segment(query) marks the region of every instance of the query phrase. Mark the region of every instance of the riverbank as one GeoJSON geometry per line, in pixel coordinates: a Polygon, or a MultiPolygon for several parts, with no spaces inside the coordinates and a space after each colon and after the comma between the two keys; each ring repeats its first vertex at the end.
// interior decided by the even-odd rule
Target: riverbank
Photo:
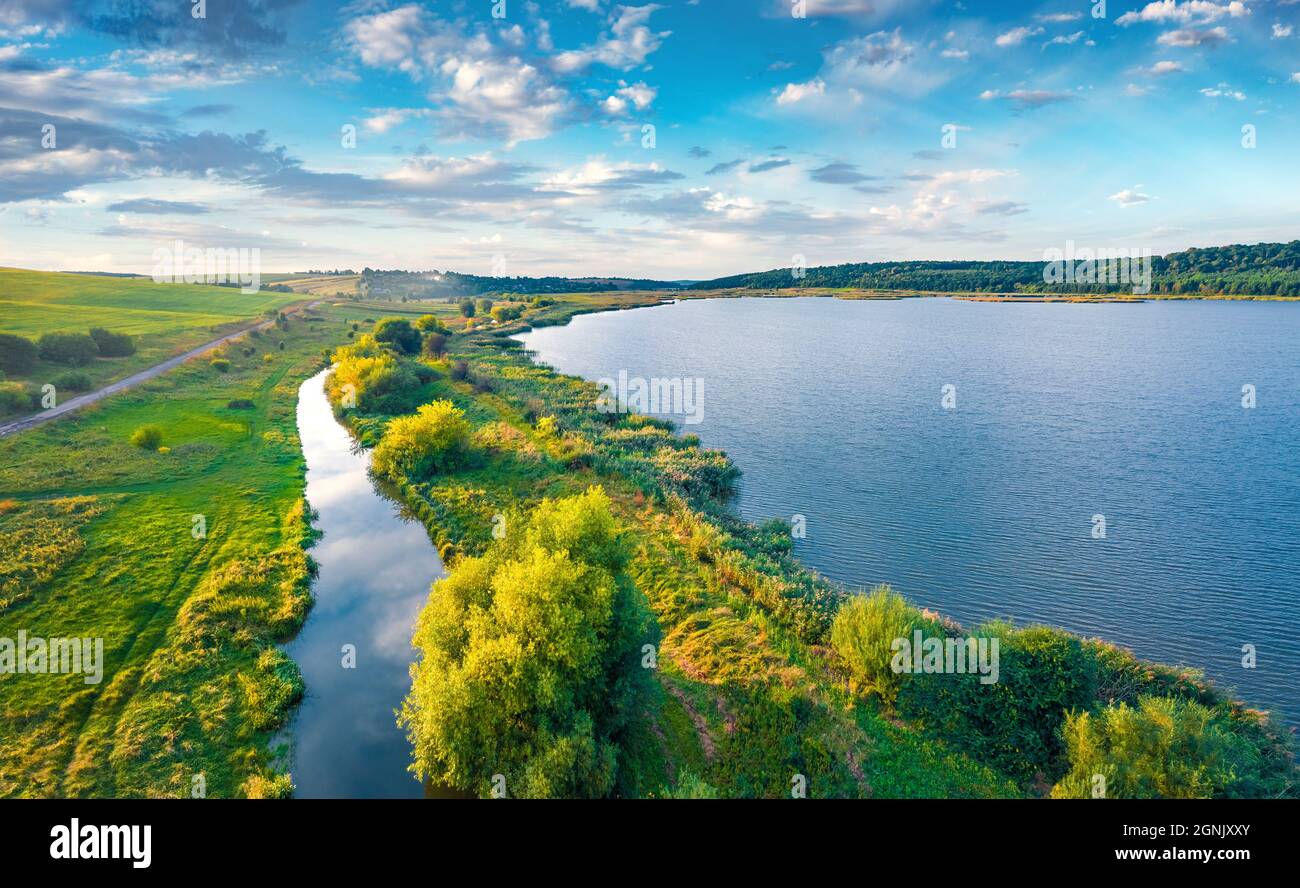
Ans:
{"type": "MultiPolygon", "coordinates": [[[[473,459],[454,472],[396,479],[404,499],[436,540],[454,576],[461,559],[490,551],[497,516],[523,512],[546,498],[573,496],[596,484],[606,491],[635,548],[631,572],[661,631],[652,697],[622,743],[617,795],[636,796],[702,792],[731,796],[787,796],[801,780],[813,796],[1028,796],[1045,794],[1072,769],[1060,739],[1068,711],[1136,707],[1147,694],[1204,707],[1226,728],[1245,738],[1256,760],[1248,780],[1203,787],[1204,794],[1290,793],[1294,769],[1286,738],[1261,715],[1223,697],[1193,672],[1142,662],[1113,646],[1051,630],[998,629],[1014,666],[996,693],[1009,712],[1030,713],[1013,725],[977,725],[979,718],[941,719],[919,702],[908,713],[854,689],[849,670],[831,643],[830,630],[845,593],[792,558],[788,525],[778,522],[757,527],[738,520],[724,500],[737,470],[722,453],[706,451],[655,420],[597,411],[597,386],[538,366],[508,337],[529,327],[563,323],[577,313],[629,307],[626,297],[587,295],[582,302],[531,308],[520,321],[453,336],[444,355],[423,361],[427,378],[414,402],[445,399],[463,411],[470,425],[473,459]],[[1034,689],[1054,683],[1062,666],[1047,650],[1068,650],[1078,694],[1066,700],[1037,700],[1034,689]],[[1042,751],[1007,757],[1019,730],[1043,739],[1042,751]]],[[[346,419],[364,444],[378,443],[391,413],[367,408],[364,397],[346,419]]],[[[461,785],[485,796],[491,789],[485,772],[461,785]]]]}

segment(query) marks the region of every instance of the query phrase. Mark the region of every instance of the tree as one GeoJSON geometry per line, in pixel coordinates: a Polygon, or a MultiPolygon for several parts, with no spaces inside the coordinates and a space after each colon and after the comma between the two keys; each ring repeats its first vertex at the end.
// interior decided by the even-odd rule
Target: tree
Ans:
{"type": "Polygon", "coordinates": [[[446,399],[421,406],[415,415],[398,417],[389,422],[372,458],[372,465],[376,472],[396,479],[404,477],[418,480],[456,467],[462,460],[467,449],[470,427],[462,411],[446,399]]]}
{"type": "Polygon", "coordinates": [[[6,374],[19,376],[26,375],[34,369],[38,355],[38,349],[36,344],[25,338],[17,335],[0,333],[0,370],[6,374]]]}
{"type": "Polygon", "coordinates": [[[413,685],[398,717],[412,741],[416,774],[487,796],[495,773],[504,776],[506,794],[516,797],[602,797],[616,787],[623,734],[647,693],[649,671],[641,665],[642,645],[656,642],[654,620],[629,575],[630,547],[616,525],[609,499],[599,487],[584,494],[540,503],[530,516],[507,516],[505,537],[494,542],[482,557],[462,559],[450,575],[436,583],[418,624],[414,641],[423,656],[413,669],[413,685]]]}
{"type": "Polygon", "coordinates": [[[73,366],[83,366],[89,364],[99,356],[98,346],[93,338],[86,334],[66,333],[46,333],[41,336],[37,343],[39,356],[46,361],[73,366]]]}
{"type": "Polygon", "coordinates": [[[421,335],[411,324],[408,320],[400,318],[384,318],[377,323],[373,333],[374,339],[378,342],[390,345],[403,354],[413,355],[419,352],[421,345],[421,335]]]}
{"type": "Polygon", "coordinates": [[[129,356],[135,353],[136,349],[133,339],[130,335],[121,333],[114,333],[103,328],[96,327],[90,330],[90,336],[96,343],[101,357],[120,357],[129,356]]]}
{"type": "Polygon", "coordinates": [[[468,298],[460,301],[459,308],[461,315],[466,318],[474,318],[476,310],[474,301],[468,298]]]}
{"type": "Polygon", "coordinates": [[[437,316],[429,314],[418,317],[414,323],[415,328],[420,331],[426,333],[435,333],[446,334],[450,331],[437,316]]]}
{"type": "Polygon", "coordinates": [[[441,333],[434,332],[424,336],[422,347],[422,351],[425,357],[437,359],[442,357],[445,352],[447,336],[441,333]]]}

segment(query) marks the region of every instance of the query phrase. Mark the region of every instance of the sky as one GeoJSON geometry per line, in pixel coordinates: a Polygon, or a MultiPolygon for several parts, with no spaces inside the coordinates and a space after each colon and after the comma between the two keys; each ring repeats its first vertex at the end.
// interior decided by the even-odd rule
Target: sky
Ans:
{"type": "Polygon", "coordinates": [[[1171,250],[1300,238],[1300,0],[1054,0],[1045,3],[907,0],[678,0],[627,6],[605,0],[403,2],[306,0],[0,0],[0,266],[149,273],[156,249],[258,247],[264,272],[373,267],[510,275],[619,276],[685,280],[787,266],[895,259],[1035,259],[1066,246],[1171,250]]]}

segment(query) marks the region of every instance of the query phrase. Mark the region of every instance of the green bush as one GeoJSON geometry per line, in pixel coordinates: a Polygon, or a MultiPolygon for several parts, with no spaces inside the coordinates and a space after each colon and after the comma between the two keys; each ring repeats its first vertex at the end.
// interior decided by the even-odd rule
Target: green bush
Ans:
{"type": "MultiPolygon", "coordinates": [[[[366,412],[392,414],[405,412],[415,406],[419,397],[419,380],[407,364],[386,353],[375,356],[350,354],[346,348],[335,353],[344,355],[337,363],[327,382],[327,390],[333,403],[346,408],[344,401],[349,385],[355,397],[355,407],[366,412]]],[[[361,344],[349,348],[361,348],[364,343],[365,336],[361,344]]]]}
{"type": "Polygon", "coordinates": [[[459,304],[459,310],[462,316],[466,318],[473,318],[476,312],[474,300],[469,299],[462,299],[459,304]]]}
{"type": "Polygon", "coordinates": [[[37,343],[38,353],[41,359],[54,363],[76,366],[86,366],[99,356],[98,346],[93,338],[86,334],[68,333],[46,333],[41,336],[37,343]]]}
{"type": "Polygon", "coordinates": [[[91,390],[94,386],[93,380],[87,373],[79,371],[68,371],[55,377],[52,382],[58,391],[85,392],[91,390]]]}
{"type": "Polygon", "coordinates": [[[211,361],[210,366],[219,372],[224,373],[228,373],[231,368],[231,363],[228,359],[222,358],[216,358],[211,361]]]}
{"type": "Polygon", "coordinates": [[[399,318],[384,318],[377,323],[373,332],[374,339],[378,342],[390,345],[403,354],[412,355],[416,354],[420,351],[421,343],[421,335],[419,331],[412,327],[409,321],[399,318]]]}
{"type": "Polygon", "coordinates": [[[130,437],[130,443],[134,446],[148,450],[157,450],[161,445],[163,438],[163,433],[161,428],[155,425],[146,425],[136,428],[130,437]]]}
{"type": "Polygon", "coordinates": [[[993,622],[974,629],[970,637],[999,640],[999,681],[984,685],[977,674],[917,674],[908,676],[899,695],[899,712],[918,720],[975,758],[1021,781],[1029,781],[1041,773],[1053,780],[1065,770],[1061,729],[1069,712],[1090,709],[1097,701],[1097,672],[1095,659],[1084,648],[1079,638],[1059,629],[1035,625],[1020,630],[1004,622],[993,622]]]}
{"type": "Polygon", "coordinates": [[[90,330],[90,336],[96,342],[100,357],[120,357],[129,356],[135,353],[136,349],[133,339],[130,335],[121,333],[114,333],[102,328],[97,327],[90,330]]]}
{"type": "Polygon", "coordinates": [[[252,400],[246,399],[234,399],[228,402],[227,407],[229,409],[242,410],[249,410],[254,409],[256,405],[252,400]]]}
{"type": "Polygon", "coordinates": [[[414,327],[418,330],[425,333],[433,333],[446,334],[450,331],[437,316],[429,314],[418,317],[414,323],[414,327]]]}
{"type": "Polygon", "coordinates": [[[885,584],[866,595],[856,595],[846,600],[835,615],[831,630],[831,645],[847,668],[852,684],[858,691],[875,693],[887,706],[893,706],[898,695],[904,676],[892,668],[895,652],[894,641],[901,638],[911,640],[914,630],[920,629],[930,636],[941,634],[940,628],[885,584]]]}
{"type": "Polygon", "coordinates": [[[34,369],[38,355],[38,348],[36,344],[26,338],[11,334],[0,333],[0,370],[9,375],[22,376],[26,375],[34,369]]]}
{"type": "Polygon", "coordinates": [[[0,383],[0,414],[5,416],[20,413],[25,413],[32,409],[30,399],[26,388],[19,382],[6,381],[0,383]]]}
{"type": "Polygon", "coordinates": [[[1063,731],[1070,770],[1051,791],[1054,798],[1083,798],[1096,797],[1117,798],[1208,798],[1224,795],[1238,779],[1236,763],[1251,760],[1244,742],[1218,721],[1213,710],[1199,704],[1167,697],[1142,697],[1134,708],[1125,703],[1109,706],[1096,713],[1082,712],[1067,717],[1063,731]]]}
{"type": "Polygon", "coordinates": [[[420,407],[415,415],[395,418],[387,424],[382,438],[373,453],[372,466],[376,472],[397,479],[404,477],[419,480],[457,467],[462,461],[468,446],[470,427],[462,411],[446,400],[438,400],[420,407]]]}
{"type": "Polygon", "coordinates": [[[448,577],[438,581],[419,619],[414,640],[422,655],[413,668],[412,685],[399,716],[413,746],[415,774],[486,796],[491,791],[493,774],[504,775],[506,793],[514,798],[609,796],[617,783],[626,731],[649,697],[650,671],[641,667],[641,645],[658,641],[655,621],[628,573],[632,552],[614,519],[609,498],[597,487],[582,495],[541,502],[529,516],[508,515],[505,538],[494,541],[483,556],[463,558],[448,577]]]}

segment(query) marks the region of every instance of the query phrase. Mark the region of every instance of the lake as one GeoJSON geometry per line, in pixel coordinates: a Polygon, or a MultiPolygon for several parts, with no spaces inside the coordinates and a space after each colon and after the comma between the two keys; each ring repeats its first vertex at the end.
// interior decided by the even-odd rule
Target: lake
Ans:
{"type": "Polygon", "coordinates": [[[403,514],[400,506],[377,490],[368,473],[368,454],[359,451],[349,433],[335,419],[323,389],[327,370],[302,383],[299,394],[297,421],[307,467],[306,499],[317,514],[313,525],[324,534],[310,552],[320,568],[312,589],[316,600],[302,629],[284,651],[300,665],[307,691],[287,732],[292,748],[290,768],[297,798],[421,798],[426,791],[407,769],[412,750],[394,715],[410,686],[409,665],[416,657],[411,642],[416,618],[428,597],[431,581],[443,575],[442,564],[422,525],[403,514]]]}
{"type": "Polygon", "coordinates": [[[1294,725],[1300,704],[1300,387],[1300,304],[1187,300],[1130,304],[991,304],[939,298],[863,301],[822,298],[686,300],[662,307],[579,316],[566,326],[537,329],[519,337],[543,362],[585,378],[697,378],[703,381],[702,422],[681,428],[728,452],[744,472],[735,506],[748,519],[803,516],[807,536],[795,541],[798,557],[834,580],[859,588],[887,581],[914,601],[972,625],[994,616],[1049,624],[1120,643],[1145,658],[1202,667],[1216,682],[1294,725]],[[1254,645],[1257,668],[1243,668],[1243,645],[1254,645]],[[1255,407],[1243,407],[1243,386],[1254,386],[1255,407]]]}

